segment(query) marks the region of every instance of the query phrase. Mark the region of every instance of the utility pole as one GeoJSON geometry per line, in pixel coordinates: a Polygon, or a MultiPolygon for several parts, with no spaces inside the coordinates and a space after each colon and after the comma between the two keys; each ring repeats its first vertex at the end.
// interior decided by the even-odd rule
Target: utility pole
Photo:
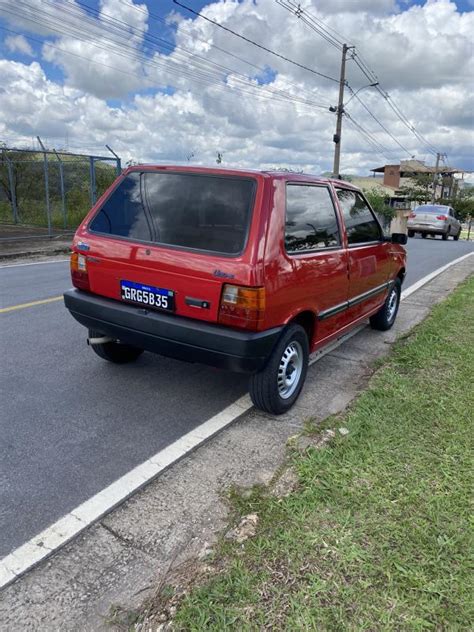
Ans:
{"type": "Polygon", "coordinates": [[[438,152],[437,153],[437,157],[436,162],[435,171],[433,175],[433,189],[431,198],[431,202],[432,204],[435,202],[437,185],[438,173],[439,164],[442,154],[438,152]]]}
{"type": "Polygon", "coordinates": [[[330,107],[331,111],[336,111],[337,115],[336,131],[333,138],[335,145],[333,169],[333,176],[337,178],[339,177],[340,165],[341,140],[342,130],[342,119],[344,111],[344,98],[345,74],[347,51],[353,47],[343,43],[339,90],[339,95],[338,106],[334,109],[330,107]]]}

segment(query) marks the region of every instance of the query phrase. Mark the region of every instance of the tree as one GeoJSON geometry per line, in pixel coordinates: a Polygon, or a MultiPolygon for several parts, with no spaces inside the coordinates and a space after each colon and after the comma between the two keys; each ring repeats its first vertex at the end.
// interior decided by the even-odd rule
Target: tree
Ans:
{"type": "Polygon", "coordinates": [[[403,185],[400,189],[401,193],[406,197],[408,201],[412,201],[420,203],[423,202],[430,202],[431,198],[432,184],[432,176],[429,174],[420,174],[409,179],[411,183],[403,185]]]}
{"type": "Polygon", "coordinates": [[[460,221],[464,222],[474,217],[474,189],[468,189],[460,192],[459,196],[453,199],[446,199],[438,200],[440,204],[448,205],[454,208],[457,217],[460,221]]]}
{"type": "MultiPolygon", "coordinates": [[[[13,200],[15,200],[17,209],[21,220],[21,213],[27,193],[31,194],[36,192],[41,182],[41,177],[38,178],[38,174],[33,167],[35,167],[34,160],[31,159],[31,155],[24,152],[18,151],[6,150],[5,144],[0,144],[0,191],[9,203],[13,211],[13,200]],[[10,177],[10,169],[11,171],[11,180],[10,177]]],[[[37,164],[41,167],[41,163],[37,164]]]]}
{"type": "Polygon", "coordinates": [[[388,197],[380,188],[375,188],[368,190],[364,190],[364,194],[370,205],[377,215],[381,217],[385,223],[389,223],[395,214],[395,210],[388,203],[388,197]]]}

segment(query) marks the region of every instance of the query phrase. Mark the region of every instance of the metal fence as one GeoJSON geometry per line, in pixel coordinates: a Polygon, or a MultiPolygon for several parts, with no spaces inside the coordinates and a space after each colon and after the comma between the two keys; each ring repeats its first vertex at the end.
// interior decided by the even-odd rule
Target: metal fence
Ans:
{"type": "Polygon", "coordinates": [[[111,154],[107,156],[89,155],[45,149],[39,138],[41,149],[22,149],[11,147],[0,147],[0,233],[5,237],[20,239],[43,235],[50,237],[73,231],[83,219],[88,210],[121,172],[121,160],[110,147],[106,146],[111,154]]]}

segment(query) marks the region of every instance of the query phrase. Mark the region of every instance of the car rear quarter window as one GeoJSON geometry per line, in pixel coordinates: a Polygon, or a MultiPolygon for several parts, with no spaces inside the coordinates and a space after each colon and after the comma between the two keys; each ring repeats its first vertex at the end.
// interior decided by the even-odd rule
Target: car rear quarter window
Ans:
{"type": "Polygon", "coordinates": [[[95,232],[109,234],[149,242],[152,238],[152,231],[149,218],[144,210],[140,188],[140,173],[130,173],[111,194],[102,206],[90,224],[90,229],[95,232]]]}
{"type": "Polygon", "coordinates": [[[249,178],[176,173],[132,172],[122,182],[101,207],[89,226],[91,231],[171,246],[234,255],[240,254],[245,246],[256,189],[256,181],[249,178]]]}
{"type": "Polygon", "coordinates": [[[323,186],[300,184],[287,184],[286,193],[285,247],[288,253],[294,253],[336,247],[340,246],[340,238],[335,209],[329,189],[323,186]]]}
{"type": "Polygon", "coordinates": [[[448,207],[444,206],[428,205],[422,205],[415,208],[414,211],[416,213],[426,213],[438,215],[439,214],[448,214],[448,207]]]}
{"type": "Polygon", "coordinates": [[[338,189],[337,194],[343,215],[348,239],[348,244],[351,245],[369,242],[378,241],[382,238],[381,228],[369,206],[360,194],[350,190],[342,189],[338,189]]]}

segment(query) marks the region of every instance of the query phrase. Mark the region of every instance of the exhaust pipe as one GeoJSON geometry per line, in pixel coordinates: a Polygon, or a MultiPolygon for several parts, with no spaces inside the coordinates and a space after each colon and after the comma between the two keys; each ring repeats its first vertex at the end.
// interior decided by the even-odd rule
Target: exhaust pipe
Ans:
{"type": "Polygon", "coordinates": [[[96,345],[103,344],[111,342],[117,342],[116,339],[110,338],[112,337],[103,336],[102,337],[98,337],[88,338],[87,340],[87,344],[90,345],[96,345]]]}

